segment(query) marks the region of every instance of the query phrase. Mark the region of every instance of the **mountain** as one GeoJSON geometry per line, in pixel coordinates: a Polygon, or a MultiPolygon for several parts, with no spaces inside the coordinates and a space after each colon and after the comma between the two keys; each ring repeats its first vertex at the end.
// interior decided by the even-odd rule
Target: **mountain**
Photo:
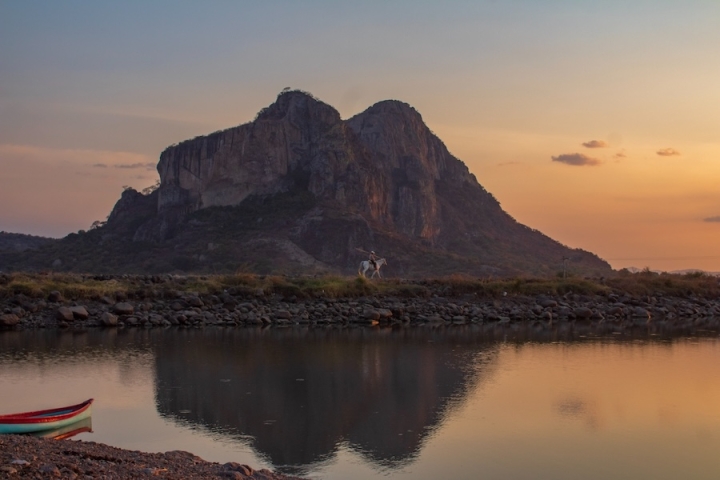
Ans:
{"type": "Polygon", "coordinates": [[[392,100],[380,102],[344,121],[335,109],[303,91],[283,91],[274,103],[258,113],[255,121],[172,145],[161,153],[158,168],[160,183],[158,189],[144,195],[129,188],[122,195],[104,225],[85,233],[73,234],[39,252],[15,257],[13,266],[43,268],[60,259],[63,269],[90,271],[146,272],[150,273],[176,271],[217,272],[244,270],[266,273],[330,272],[351,274],[364,257],[357,249],[373,250],[388,258],[387,275],[407,277],[463,273],[474,275],[531,273],[552,274],[562,270],[564,257],[570,270],[590,274],[611,272],[610,266],[592,253],[566,247],[539,232],[516,222],[424,123],[420,114],[408,104],[392,100]]]}

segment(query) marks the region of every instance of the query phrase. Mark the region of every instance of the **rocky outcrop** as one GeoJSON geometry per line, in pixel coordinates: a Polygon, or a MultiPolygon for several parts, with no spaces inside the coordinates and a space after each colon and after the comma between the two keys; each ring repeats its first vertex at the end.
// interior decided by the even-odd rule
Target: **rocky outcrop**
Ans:
{"type": "Polygon", "coordinates": [[[82,238],[64,239],[56,249],[37,256],[49,265],[56,259],[62,262],[56,269],[98,270],[159,273],[170,271],[233,271],[245,268],[259,273],[354,272],[362,256],[356,249],[375,250],[389,258],[387,273],[394,276],[446,275],[459,272],[475,275],[527,273],[556,273],[562,270],[563,258],[569,259],[574,272],[586,274],[611,272],[610,265],[591,253],[570,249],[534,230],[517,223],[481,185],[462,162],[449,153],[443,142],[426,127],[420,114],[408,104],[393,100],[379,102],[351,119],[343,120],[335,109],[302,91],[283,91],[272,105],[262,110],[252,122],[179,143],[162,152],[158,166],[161,181],[157,190],[145,195],[130,189],[124,192],[105,225],[82,238]],[[92,252],[94,243],[103,250],[70,259],[61,254],[80,241],[82,252],[92,252]]]}
{"type": "Polygon", "coordinates": [[[319,198],[328,199],[342,198],[342,182],[358,167],[357,150],[350,145],[350,131],[333,108],[301,92],[287,92],[279,96],[277,102],[260,112],[254,122],[180,143],[165,150],[161,155],[158,169],[161,179],[158,207],[159,212],[178,207],[191,211],[212,206],[238,205],[250,195],[271,195],[295,187],[306,189],[319,198]]]}
{"type": "MultiPolygon", "coordinates": [[[[496,199],[481,186],[463,163],[451,155],[441,140],[430,131],[417,111],[407,104],[394,100],[380,102],[346,121],[330,106],[303,92],[289,91],[280,94],[276,102],[260,112],[253,122],[171,146],[162,153],[158,167],[162,183],[158,191],[158,215],[136,232],[135,239],[163,241],[189,213],[210,207],[241,205],[252,197],[272,197],[285,192],[307,192],[315,199],[315,207],[290,218],[291,226],[278,234],[281,241],[292,242],[320,262],[347,270],[358,260],[353,247],[382,249],[396,257],[411,244],[419,257],[423,249],[476,259],[473,273],[528,269],[533,264],[558,265],[564,256],[592,271],[610,271],[609,265],[591,254],[577,250],[572,251],[540,233],[519,224],[502,210],[496,199]]],[[[409,258],[401,260],[401,265],[414,262],[409,258]]]]}
{"type": "Polygon", "coordinates": [[[292,91],[280,95],[276,103],[261,111],[254,122],[184,142],[168,148],[162,153],[158,167],[161,179],[158,204],[158,213],[177,210],[189,212],[208,207],[237,205],[252,195],[271,195],[291,189],[307,190],[317,198],[408,236],[434,242],[444,228],[437,183],[441,182],[451,188],[468,186],[494,206],[498,204],[480,186],[464,164],[450,154],[444,145],[425,125],[420,114],[407,104],[396,101],[383,101],[346,121],[331,107],[302,92],[292,91]]]}

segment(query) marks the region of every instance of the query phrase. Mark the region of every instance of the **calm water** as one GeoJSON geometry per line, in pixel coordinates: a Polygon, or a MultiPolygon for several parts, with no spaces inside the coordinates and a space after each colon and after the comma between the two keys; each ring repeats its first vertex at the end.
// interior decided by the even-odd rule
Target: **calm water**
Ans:
{"type": "Polygon", "coordinates": [[[245,330],[241,329],[92,331],[85,333],[59,332],[0,332],[0,413],[60,406],[94,397],[93,432],[75,437],[143,451],[187,450],[211,461],[233,461],[319,478],[477,478],[492,479],[719,478],[720,472],[720,343],[717,333],[705,332],[702,337],[669,338],[617,335],[604,338],[571,334],[539,336],[515,331],[489,333],[469,326],[449,329],[357,330],[245,330]]]}

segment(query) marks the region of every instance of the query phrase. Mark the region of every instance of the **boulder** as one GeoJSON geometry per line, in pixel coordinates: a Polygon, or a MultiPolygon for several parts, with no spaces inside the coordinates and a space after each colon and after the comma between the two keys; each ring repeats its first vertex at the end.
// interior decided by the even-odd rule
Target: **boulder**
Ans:
{"type": "Polygon", "coordinates": [[[276,319],[288,320],[292,318],[292,314],[289,311],[285,310],[277,310],[274,315],[276,319]]]}
{"type": "Polygon", "coordinates": [[[101,324],[104,326],[116,326],[118,323],[118,317],[110,312],[106,312],[101,315],[100,320],[101,324]]]}
{"type": "Polygon", "coordinates": [[[70,322],[74,320],[74,315],[72,311],[67,307],[63,306],[58,308],[56,312],[56,319],[60,322],[70,322]]]}
{"type": "Polygon", "coordinates": [[[548,307],[552,308],[558,306],[557,301],[551,299],[545,298],[543,299],[538,300],[538,305],[539,305],[544,308],[548,308],[548,307]]]}
{"type": "Polygon", "coordinates": [[[132,315],[134,312],[134,308],[130,303],[124,302],[120,302],[114,305],[114,312],[119,315],[132,315]]]}
{"type": "Polygon", "coordinates": [[[10,313],[0,315],[0,326],[9,327],[17,325],[19,323],[20,319],[16,314],[10,313]]]}
{"type": "Polygon", "coordinates": [[[360,316],[364,319],[369,320],[379,320],[381,317],[381,313],[376,309],[364,309],[362,315],[360,316]]]}
{"type": "Polygon", "coordinates": [[[576,318],[581,319],[588,319],[593,315],[593,311],[590,308],[586,307],[578,307],[573,310],[573,312],[576,318]]]}
{"type": "Polygon", "coordinates": [[[54,290],[54,291],[49,292],[47,300],[50,302],[59,303],[63,301],[63,297],[60,291],[54,290]]]}
{"type": "Polygon", "coordinates": [[[103,296],[100,298],[100,302],[107,305],[111,305],[115,302],[108,296],[103,296]]]}
{"type": "Polygon", "coordinates": [[[205,305],[203,301],[197,296],[192,295],[194,296],[189,296],[185,299],[189,305],[193,307],[202,307],[205,305]]]}
{"type": "Polygon", "coordinates": [[[86,320],[89,318],[89,314],[84,306],[72,306],[67,308],[72,312],[74,319],[79,320],[86,320]]]}

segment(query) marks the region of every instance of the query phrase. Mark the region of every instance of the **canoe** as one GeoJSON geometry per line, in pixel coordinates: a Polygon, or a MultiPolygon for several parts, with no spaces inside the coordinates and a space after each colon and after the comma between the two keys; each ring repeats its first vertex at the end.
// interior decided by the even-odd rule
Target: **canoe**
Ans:
{"type": "Polygon", "coordinates": [[[0,433],[27,433],[58,429],[90,417],[93,398],[79,404],[58,408],[38,411],[4,415],[0,415],[0,433]]]}

